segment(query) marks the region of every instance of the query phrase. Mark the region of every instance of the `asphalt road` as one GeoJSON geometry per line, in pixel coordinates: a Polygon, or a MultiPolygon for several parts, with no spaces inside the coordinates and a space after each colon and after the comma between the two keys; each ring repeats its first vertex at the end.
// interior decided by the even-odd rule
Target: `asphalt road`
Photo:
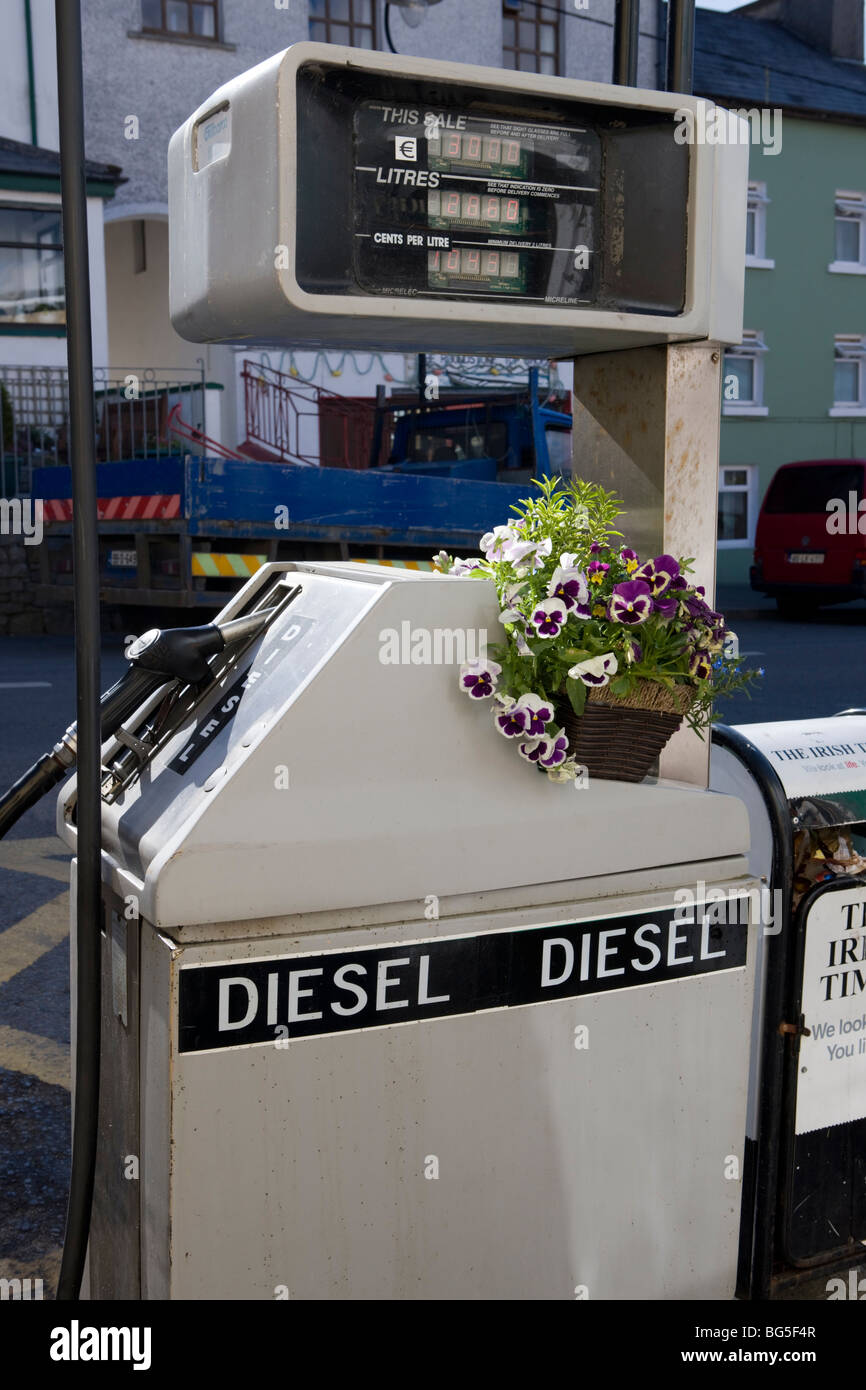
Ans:
{"type": "MultiPolygon", "coordinates": [[[[68,897],[65,890],[68,855],[54,833],[54,795],[29,811],[0,845],[0,1277],[43,1278],[45,1298],[53,1293],[62,1238],[68,1165],[69,1108],[68,1021],[69,1010],[68,897]]],[[[722,711],[726,723],[738,723],[825,716],[853,706],[866,707],[866,604],[826,611],[808,623],[787,623],[771,612],[758,618],[732,616],[745,663],[764,667],[766,674],[752,700],[736,696],[722,711]]],[[[75,717],[72,638],[63,637],[0,638],[0,788],[5,789],[48,747],[75,717]]],[[[103,689],[124,669],[120,638],[106,643],[103,656],[103,689]]]]}

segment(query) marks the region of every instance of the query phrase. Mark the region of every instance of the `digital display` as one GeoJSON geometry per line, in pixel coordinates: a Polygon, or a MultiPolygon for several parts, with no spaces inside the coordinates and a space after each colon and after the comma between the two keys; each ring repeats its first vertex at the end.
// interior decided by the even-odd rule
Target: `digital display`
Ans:
{"type": "Polygon", "coordinates": [[[570,304],[591,303],[597,284],[601,156],[599,135],[581,126],[506,119],[454,108],[398,107],[374,100],[359,101],[354,112],[354,262],[359,285],[370,292],[520,298],[570,304]]]}
{"type": "Polygon", "coordinates": [[[435,304],[448,299],[542,307],[679,315],[685,307],[690,150],[677,140],[673,115],[510,89],[487,88],[325,65],[302,64],[298,72],[297,131],[298,186],[296,276],[306,293],[426,300],[433,314],[435,304]]]}

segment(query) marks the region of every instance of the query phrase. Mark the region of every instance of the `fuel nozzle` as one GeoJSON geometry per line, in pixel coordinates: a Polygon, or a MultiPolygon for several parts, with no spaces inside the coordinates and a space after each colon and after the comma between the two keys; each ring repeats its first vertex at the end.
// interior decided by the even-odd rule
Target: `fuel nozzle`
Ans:
{"type": "MultiPolygon", "coordinates": [[[[175,682],[197,685],[210,676],[209,658],[220,653],[228,646],[251,638],[264,629],[277,609],[269,608],[246,617],[189,628],[149,630],[128,645],[125,653],[129,665],[123,676],[100,698],[101,734],[104,741],[114,734],[142,702],[163,685],[175,682]]],[[[73,723],[50,752],[43,755],[0,799],[0,839],[21,815],[67,774],[77,761],[77,726],[73,723]]]]}

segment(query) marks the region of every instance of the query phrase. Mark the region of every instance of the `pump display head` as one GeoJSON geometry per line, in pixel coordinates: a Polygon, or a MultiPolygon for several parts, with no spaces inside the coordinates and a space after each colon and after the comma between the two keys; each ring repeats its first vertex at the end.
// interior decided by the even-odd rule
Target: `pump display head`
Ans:
{"type": "Polygon", "coordinates": [[[704,126],[695,117],[710,104],[694,97],[415,58],[410,76],[401,57],[331,44],[300,43],[225,84],[174,133],[169,152],[171,315],[176,331],[192,341],[250,342],[520,354],[537,349],[560,356],[668,342],[708,339],[730,344],[741,341],[749,125],[726,112],[727,142],[710,144],[683,137],[704,126]]]}

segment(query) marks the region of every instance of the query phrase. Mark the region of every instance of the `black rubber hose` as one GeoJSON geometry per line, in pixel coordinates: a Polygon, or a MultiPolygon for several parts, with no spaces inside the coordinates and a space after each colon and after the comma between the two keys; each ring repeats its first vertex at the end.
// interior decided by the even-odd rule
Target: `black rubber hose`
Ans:
{"type": "Polygon", "coordinates": [[[13,785],[0,799],[0,840],[5,835],[10,827],[32,806],[37,802],[53,787],[64,778],[68,770],[51,754],[45,754],[20,778],[13,785]]]}
{"type": "Polygon", "coordinates": [[[95,427],[85,171],[81,0],[55,0],[62,224],[67,316],[67,351],[69,390],[69,447],[72,478],[75,621],[78,869],[76,895],[76,1033],[72,1159],[64,1244],[56,1298],[67,1301],[78,1299],[87,1249],[96,1163],[100,1073],[102,914],[101,851],[100,626],[95,427]]]}

